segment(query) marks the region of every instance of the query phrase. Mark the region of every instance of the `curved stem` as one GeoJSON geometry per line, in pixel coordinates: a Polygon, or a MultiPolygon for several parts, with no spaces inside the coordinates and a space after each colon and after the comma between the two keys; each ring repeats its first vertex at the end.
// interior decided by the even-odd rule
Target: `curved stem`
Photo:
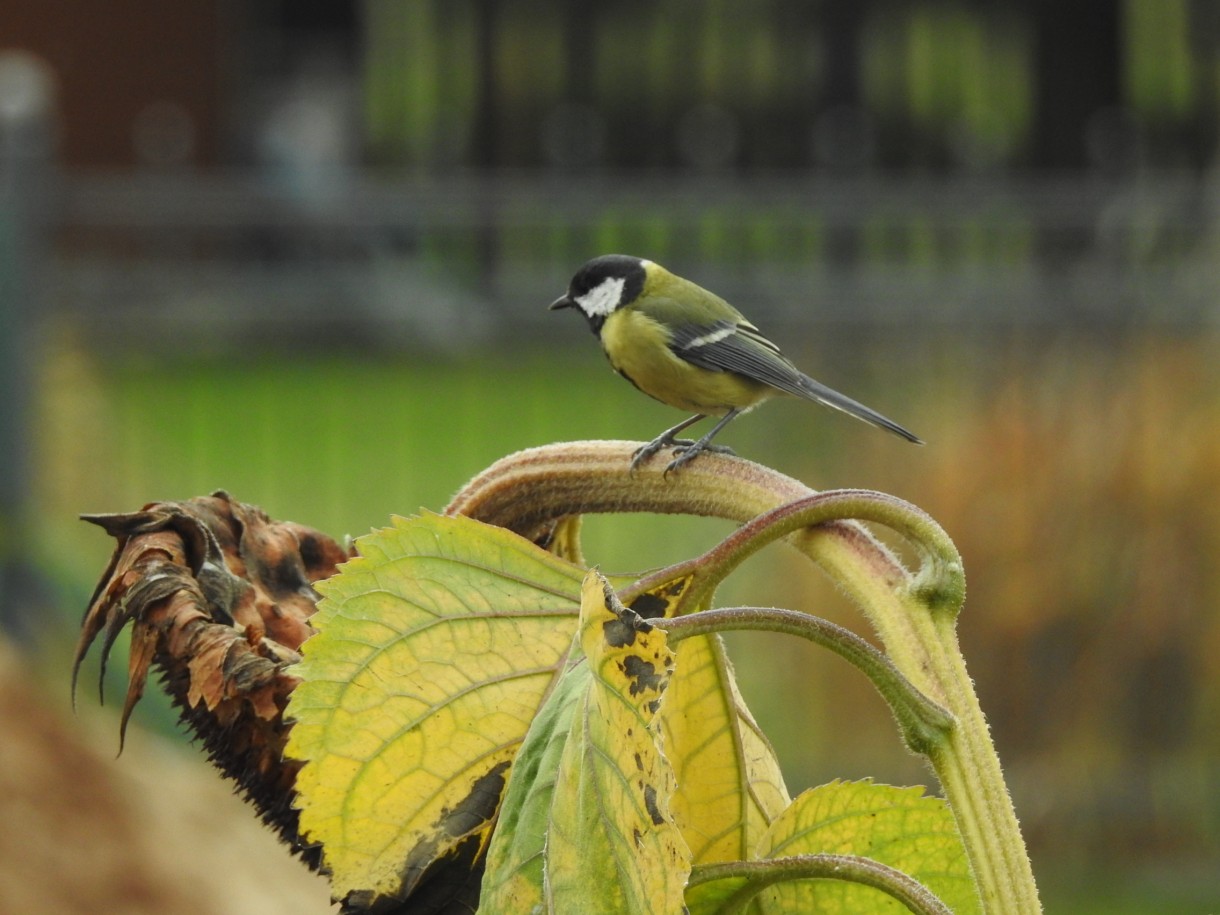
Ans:
{"type": "Polygon", "coordinates": [[[908,592],[934,610],[944,610],[955,616],[964,601],[965,586],[961,558],[943,530],[923,511],[890,495],[864,490],[837,490],[807,495],[756,516],[702,556],[656,572],[640,580],[627,591],[629,595],[649,590],[686,574],[698,578],[697,586],[686,589],[681,605],[689,611],[704,605],[718,586],[742,562],[768,544],[798,532],[808,534],[833,523],[863,520],[881,523],[904,536],[920,556],[920,566],[914,575],[898,565],[890,554],[874,542],[860,544],[859,559],[867,564],[870,582],[879,580],[893,590],[908,592]]]}
{"type": "Polygon", "coordinates": [[[708,610],[672,619],[656,620],[655,625],[666,630],[671,646],[688,637],[730,630],[756,630],[782,632],[806,639],[833,651],[867,676],[890,707],[901,729],[904,740],[913,752],[928,756],[954,725],[952,714],[919,691],[884,654],[855,633],[821,618],[802,612],[774,608],[739,607],[708,610]]]}
{"type": "MultiPolygon", "coordinates": [[[[944,531],[924,512],[894,497],[860,491],[818,494],[791,478],[744,460],[710,453],[666,479],[659,468],[627,472],[636,442],[581,442],[547,446],[508,456],[478,476],[454,498],[446,513],[468,515],[537,539],[562,518],[585,513],[610,512],[690,513],[746,522],[769,511],[774,514],[744,527],[722,544],[729,567],[781,533],[832,577],[865,613],[894,665],[922,693],[948,710],[957,723],[927,752],[958,823],[987,915],[1031,915],[1041,911],[1032,871],[995,749],[957,642],[955,622],[965,594],[960,558],[944,531]],[[889,526],[910,542],[920,556],[921,566],[913,575],[858,522],[847,517],[889,526]]],[[[707,598],[718,579],[713,571],[701,583],[692,562],[657,573],[671,576],[684,567],[707,598]]],[[[639,592],[646,579],[625,590],[639,592]]]]}
{"type": "Polygon", "coordinates": [[[716,911],[723,913],[741,913],[759,892],[778,882],[806,879],[832,879],[848,881],[868,886],[887,894],[918,915],[953,915],[944,903],[922,885],[904,873],[868,858],[844,855],[820,854],[751,861],[742,861],[696,866],[692,871],[688,887],[723,879],[745,880],[744,885],[730,896],[716,911]]]}
{"type": "Polygon", "coordinates": [[[632,473],[628,470],[632,454],[639,445],[633,442],[593,441],[550,445],[519,452],[501,459],[470,481],[453,499],[444,513],[472,517],[516,532],[532,540],[557,519],[576,514],[643,512],[702,515],[744,522],[766,510],[812,493],[804,484],[772,470],[729,456],[710,453],[666,478],[662,466],[647,465],[632,473]]]}

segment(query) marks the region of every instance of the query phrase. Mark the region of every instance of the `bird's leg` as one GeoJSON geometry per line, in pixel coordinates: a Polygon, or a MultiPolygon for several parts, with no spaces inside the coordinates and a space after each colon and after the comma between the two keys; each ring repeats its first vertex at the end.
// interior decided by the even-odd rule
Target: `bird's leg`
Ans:
{"type": "Polygon", "coordinates": [[[705,418],[706,414],[696,414],[662,433],[649,443],[636,450],[633,454],[630,469],[633,472],[645,461],[662,449],[671,446],[686,447],[695,445],[693,441],[685,439],[674,439],[675,435],[695,423],[705,418]]]}
{"type": "Polygon", "coordinates": [[[674,450],[677,456],[670,463],[665,470],[665,474],[677,469],[686,464],[705,451],[732,454],[732,449],[726,446],[711,444],[711,439],[741,412],[737,409],[730,409],[713,427],[710,431],[696,442],[679,444],[674,450]]]}

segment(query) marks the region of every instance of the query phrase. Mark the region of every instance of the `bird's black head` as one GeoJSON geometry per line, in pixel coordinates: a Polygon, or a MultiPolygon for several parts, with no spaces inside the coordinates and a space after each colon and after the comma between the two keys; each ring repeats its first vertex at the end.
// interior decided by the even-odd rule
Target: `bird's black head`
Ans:
{"type": "Polygon", "coordinates": [[[552,310],[574,306],[586,317],[594,333],[598,333],[608,316],[619,308],[636,300],[643,291],[646,278],[646,266],[649,262],[633,256],[612,254],[600,256],[589,261],[580,268],[570,282],[568,292],[550,305],[552,310]]]}

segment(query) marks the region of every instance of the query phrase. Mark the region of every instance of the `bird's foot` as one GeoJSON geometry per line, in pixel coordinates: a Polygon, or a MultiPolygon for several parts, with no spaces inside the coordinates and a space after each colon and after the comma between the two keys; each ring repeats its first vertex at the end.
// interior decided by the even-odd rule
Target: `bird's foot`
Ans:
{"type": "Polygon", "coordinates": [[[677,439],[666,433],[638,449],[633,453],[629,471],[634,472],[642,464],[654,455],[665,448],[672,446],[679,449],[693,446],[697,443],[690,439],[677,439]]]}
{"type": "Polygon", "coordinates": [[[699,455],[706,452],[732,455],[736,453],[729,447],[724,445],[713,444],[705,440],[701,440],[696,442],[678,443],[674,450],[675,457],[667,466],[664,472],[665,476],[691,462],[699,455]]]}

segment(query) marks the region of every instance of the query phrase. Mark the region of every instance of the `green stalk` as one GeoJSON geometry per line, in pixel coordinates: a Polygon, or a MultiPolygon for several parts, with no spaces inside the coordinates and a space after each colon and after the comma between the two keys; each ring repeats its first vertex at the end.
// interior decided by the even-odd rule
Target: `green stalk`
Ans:
{"type": "MultiPolygon", "coordinates": [[[[749,522],[701,560],[717,559],[697,583],[698,599],[707,599],[717,583],[746,556],[783,535],[842,586],[867,616],[895,667],[924,695],[945,708],[956,722],[926,749],[959,826],[986,915],[1036,915],[1041,909],[1033,874],[997,756],[956,639],[955,623],[965,596],[961,559],[948,536],[926,513],[894,497],[861,490],[818,494],[793,479],[748,461],[709,453],[667,479],[659,468],[627,472],[635,442],[584,442],[548,446],[511,455],[486,470],[457,495],[447,511],[506,527],[537,541],[549,544],[562,520],[585,513],[618,512],[689,513],[749,522]],[[921,565],[911,573],[858,522],[879,523],[897,532],[914,547],[921,565]]],[[[699,559],[682,565],[694,572],[699,559]]],[[[682,599],[700,607],[690,593],[682,599]]]]}
{"type": "Polygon", "coordinates": [[[899,724],[905,742],[913,752],[925,755],[943,739],[943,735],[955,725],[947,711],[920,692],[895,666],[885,654],[853,632],[811,614],[785,609],[754,607],[738,607],[707,610],[671,619],[656,620],[654,624],[666,630],[671,647],[686,638],[732,630],[751,630],[779,632],[805,638],[839,655],[866,675],[886,701],[899,724]]]}
{"type": "Polygon", "coordinates": [[[745,880],[744,885],[723,903],[717,912],[730,915],[746,911],[750,902],[759,892],[776,883],[804,879],[836,879],[862,884],[884,892],[918,915],[953,915],[942,902],[919,883],[900,871],[867,858],[843,855],[820,854],[751,861],[730,862],[699,866],[693,869],[688,885],[693,886],[721,879],[745,880]]]}

